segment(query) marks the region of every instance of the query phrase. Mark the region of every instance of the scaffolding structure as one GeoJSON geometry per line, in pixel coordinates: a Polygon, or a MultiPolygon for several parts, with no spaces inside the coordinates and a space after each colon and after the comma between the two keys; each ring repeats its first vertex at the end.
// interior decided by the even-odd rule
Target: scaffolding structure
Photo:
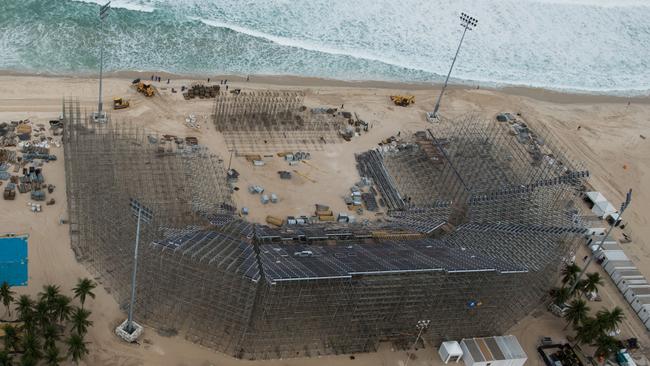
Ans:
{"type": "MultiPolygon", "coordinates": [[[[390,208],[387,222],[365,224],[330,224],[274,228],[252,224],[234,216],[221,160],[199,147],[180,146],[127,124],[91,124],[74,99],[64,101],[66,177],[72,245],[79,259],[97,273],[121,305],[127,304],[135,223],[128,202],[133,197],[153,211],[153,221],[143,227],[135,312],[136,319],[166,334],[180,334],[189,340],[239,358],[265,359],[376,351],[381,342],[392,342],[396,347],[407,348],[415,337],[418,320],[432,321],[423,336],[428,342],[501,334],[540,304],[555,280],[562,262],[582,231],[578,213],[572,204],[573,196],[588,174],[548,141],[536,143],[539,154],[495,128],[469,119],[450,128],[428,131],[395,148],[357,155],[361,175],[373,178],[376,189],[390,208]]],[[[261,106],[258,96],[218,96],[223,100],[215,104],[215,124],[224,132],[281,131],[285,121],[297,122],[293,110],[302,104],[301,96],[271,94],[261,106]],[[260,128],[259,121],[269,122],[260,128]]]]}
{"type": "Polygon", "coordinates": [[[313,113],[303,106],[304,94],[300,92],[290,91],[277,92],[265,91],[235,94],[220,94],[216,97],[213,111],[215,128],[223,134],[229,150],[240,154],[282,151],[315,150],[322,149],[323,144],[340,142],[339,131],[344,124],[343,118],[323,113],[313,113]]]}
{"type": "Polygon", "coordinates": [[[111,290],[123,307],[128,299],[136,220],[129,208],[130,199],[136,199],[152,211],[154,216],[151,224],[142,226],[141,241],[146,242],[162,235],[163,228],[180,228],[198,223],[205,214],[226,211],[232,206],[222,162],[204,148],[197,146],[181,146],[162,137],[126,123],[94,124],[86,113],[82,113],[78,100],[66,99],[63,103],[63,116],[65,123],[63,141],[64,147],[68,209],[72,246],[78,259],[84,262],[95,272],[102,275],[105,286],[111,290]]]}

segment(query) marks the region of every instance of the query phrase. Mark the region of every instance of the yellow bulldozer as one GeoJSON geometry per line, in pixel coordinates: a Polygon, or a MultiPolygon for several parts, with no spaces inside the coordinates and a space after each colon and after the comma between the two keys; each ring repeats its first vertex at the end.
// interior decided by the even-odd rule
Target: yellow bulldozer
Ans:
{"type": "Polygon", "coordinates": [[[124,99],[121,97],[114,97],[113,102],[113,106],[114,110],[125,109],[129,107],[130,106],[130,102],[129,101],[124,99]]]}
{"type": "Polygon", "coordinates": [[[392,95],[394,96],[390,96],[391,102],[392,100],[394,104],[399,106],[406,107],[410,105],[415,103],[415,96],[411,95],[392,95]]]}
{"type": "Polygon", "coordinates": [[[151,97],[155,95],[155,91],[152,85],[148,84],[146,84],[143,82],[138,82],[137,85],[137,91],[143,94],[147,97],[151,97]]]}

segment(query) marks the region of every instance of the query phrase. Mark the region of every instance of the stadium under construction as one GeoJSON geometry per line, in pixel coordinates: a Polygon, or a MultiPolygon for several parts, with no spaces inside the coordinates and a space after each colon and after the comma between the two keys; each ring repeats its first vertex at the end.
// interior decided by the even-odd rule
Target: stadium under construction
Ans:
{"type": "MultiPolygon", "coordinates": [[[[191,341],[243,359],[265,359],[376,351],[382,341],[405,347],[415,340],[417,321],[430,320],[424,338],[430,343],[503,333],[544,301],[563,263],[584,231],[575,201],[589,172],[568,158],[551,136],[537,129],[511,135],[508,126],[471,117],[438,123],[397,143],[387,144],[356,156],[360,177],[366,177],[388,212],[382,220],[359,223],[321,223],[276,227],[250,223],[237,216],[222,161],[201,146],[179,143],[122,123],[93,124],[81,111],[77,100],[63,101],[66,181],[72,246],[78,258],[96,273],[124,309],[128,304],[136,219],[128,203],[135,198],[150,210],[153,218],[142,227],[135,315],[137,320],[162,332],[178,333],[191,341]]],[[[247,130],[272,131],[273,140],[291,139],[302,146],[313,145],[337,140],[335,122],[318,119],[303,107],[300,93],[266,93],[262,94],[217,96],[214,111],[215,128],[233,137],[232,145],[253,147],[247,130]]]]}

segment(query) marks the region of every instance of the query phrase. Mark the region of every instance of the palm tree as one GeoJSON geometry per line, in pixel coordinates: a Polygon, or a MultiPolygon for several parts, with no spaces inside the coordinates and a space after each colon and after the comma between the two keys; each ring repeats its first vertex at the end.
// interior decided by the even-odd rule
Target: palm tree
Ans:
{"type": "Polygon", "coordinates": [[[84,342],[83,337],[78,334],[72,334],[67,340],[66,342],[68,346],[68,354],[76,364],[86,355],[89,353],[89,352],[86,346],[87,342],[84,342]]]}
{"type": "Polygon", "coordinates": [[[46,285],[44,286],[43,287],[43,292],[39,293],[39,296],[40,300],[44,301],[50,304],[52,304],[56,298],[60,295],[60,287],[57,285],[46,285]]]}
{"type": "Polygon", "coordinates": [[[7,314],[8,313],[9,317],[11,317],[11,311],[10,306],[12,302],[13,304],[14,298],[14,293],[8,283],[8,282],[4,281],[0,287],[0,298],[2,302],[6,309],[7,314]]]}
{"type": "Polygon", "coordinates": [[[48,303],[45,299],[41,298],[37,303],[34,308],[34,319],[40,326],[44,328],[51,323],[51,311],[50,307],[48,303]]]}
{"type": "Polygon", "coordinates": [[[14,326],[10,325],[4,325],[4,351],[9,352],[12,348],[15,353],[19,341],[18,330],[14,326]]]}
{"type": "Polygon", "coordinates": [[[581,282],[581,289],[584,294],[598,293],[598,286],[603,286],[604,283],[602,278],[598,272],[594,272],[586,275],[587,278],[581,282]]]}
{"type": "Polygon", "coordinates": [[[568,265],[567,265],[563,268],[561,273],[563,277],[562,278],[562,282],[565,286],[567,284],[572,285],[575,281],[577,279],[577,275],[580,273],[581,269],[577,264],[573,263],[568,265]]]}
{"type": "Polygon", "coordinates": [[[602,329],[599,323],[596,319],[591,317],[587,317],[587,318],[583,320],[581,324],[576,327],[576,335],[575,339],[577,343],[584,344],[590,344],[596,340],[602,333],[602,329]]]}
{"type": "Polygon", "coordinates": [[[23,355],[22,360],[21,358],[20,366],[36,366],[38,362],[33,356],[23,355]]]}
{"type": "Polygon", "coordinates": [[[44,357],[45,365],[50,366],[59,366],[61,361],[62,361],[66,358],[61,357],[59,349],[55,347],[48,347],[47,349],[44,357]]]}
{"type": "Polygon", "coordinates": [[[43,330],[42,334],[44,341],[44,349],[48,349],[56,346],[56,341],[60,340],[60,336],[58,328],[55,324],[47,324],[43,330]]]}
{"type": "Polygon", "coordinates": [[[569,288],[563,287],[559,288],[555,288],[551,290],[551,295],[553,299],[553,302],[557,305],[561,305],[563,304],[570,299],[571,295],[569,292],[569,288]]]}
{"type": "Polygon", "coordinates": [[[72,329],[79,335],[84,335],[87,331],[88,327],[92,326],[93,322],[88,319],[91,313],[91,312],[82,308],[76,308],[72,313],[72,318],[71,316],[72,324],[72,329]]]}
{"type": "Polygon", "coordinates": [[[577,299],[572,300],[565,312],[564,317],[567,322],[567,324],[564,329],[565,329],[571,324],[576,327],[586,319],[590,310],[585,301],[581,299],[577,298],[577,299]]]}
{"type": "Polygon", "coordinates": [[[608,332],[615,331],[618,327],[625,317],[623,311],[620,307],[616,306],[615,308],[609,311],[605,309],[600,310],[596,315],[596,319],[601,329],[608,332]]]}
{"type": "Polygon", "coordinates": [[[19,319],[23,321],[24,321],[24,319],[28,317],[28,315],[32,313],[33,311],[34,302],[33,301],[29,295],[21,295],[18,300],[17,305],[17,310],[19,315],[19,319]]]}
{"type": "Polygon", "coordinates": [[[0,366],[11,366],[13,365],[11,356],[10,356],[8,351],[6,350],[2,350],[4,351],[0,351],[0,366]]]}
{"type": "Polygon", "coordinates": [[[54,316],[54,320],[58,320],[59,322],[63,322],[69,320],[72,311],[71,300],[68,296],[63,295],[59,295],[54,301],[53,308],[54,316]]]}
{"type": "Polygon", "coordinates": [[[42,356],[41,345],[39,339],[36,335],[31,332],[27,332],[22,340],[23,354],[23,362],[25,358],[33,360],[35,365],[42,356]]]}
{"type": "Polygon", "coordinates": [[[606,359],[608,357],[619,349],[619,341],[611,336],[606,335],[602,335],[597,338],[592,346],[596,347],[595,356],[598,357],[602,357],[606,359]]]}
{"type": "Polygon", "coordinates": [[[73,289],[74,297],[79,299],[83,308],[87,295],[94,299],[96,295],[91,291],[97,286],[95,282],[87,278],[82,278],[84,279],[79,279],[77,285],[73,289]]]}

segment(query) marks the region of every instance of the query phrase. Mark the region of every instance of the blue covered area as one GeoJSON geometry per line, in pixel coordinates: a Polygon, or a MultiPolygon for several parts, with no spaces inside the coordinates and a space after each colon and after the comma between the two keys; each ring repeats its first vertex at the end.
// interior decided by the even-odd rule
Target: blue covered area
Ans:
{"type": "Polygon", "coordinates": [[[28,235],[23,236],[9,237],[0,237],[0,283],[7,282],[12,286],[26,286],[28,281],[28,251],[27,247],[28,239],[28,235]]]}

